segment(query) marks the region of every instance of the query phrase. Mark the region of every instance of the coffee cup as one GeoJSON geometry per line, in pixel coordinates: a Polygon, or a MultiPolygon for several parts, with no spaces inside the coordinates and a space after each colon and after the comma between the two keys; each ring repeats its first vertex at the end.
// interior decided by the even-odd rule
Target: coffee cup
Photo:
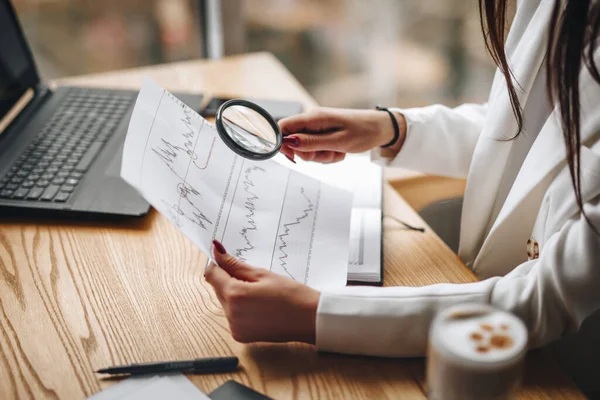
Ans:
{"type": "Polygon", "coordinates": [[[520,384],[523,371],[524,358],[527,350],[528,335],[526,327],[520,319],[511,313],[483,304],[458,304],[442,310],[435,318],[430,329],[429,337],[427,367],[427,386],[429,399],[464,400],[509,399],[513,398],[520,384]]]}

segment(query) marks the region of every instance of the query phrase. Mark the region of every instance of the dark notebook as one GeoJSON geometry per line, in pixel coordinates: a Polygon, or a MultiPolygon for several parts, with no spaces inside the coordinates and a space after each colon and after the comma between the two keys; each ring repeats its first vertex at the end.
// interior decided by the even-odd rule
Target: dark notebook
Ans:
{"type": "Polygon", "coordinates": [[[232,380],[229,380],[209,394],[209,397],[213,400],[272,400],[272,399],[244,385],[232,380]]]}

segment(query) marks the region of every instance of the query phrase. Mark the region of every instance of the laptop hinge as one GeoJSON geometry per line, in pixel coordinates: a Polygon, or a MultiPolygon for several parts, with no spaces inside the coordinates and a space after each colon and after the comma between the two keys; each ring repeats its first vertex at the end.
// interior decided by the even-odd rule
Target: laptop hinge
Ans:
{"type": "Polygon", "coordinates": [[[34,99],[39,99],[45,97],[51,90],[48,86],[41,84],[33,88],[27,89],[19,99],[0,121],[0,136],[4,132],[13,121],[30,105],[34,99]]]}
{"type": "Polygon", "coordinates": [[[0,136],[4,131],[10,124],[25,108],[31,101],[34,97],[35,93],[34,89],[28,88],[24,93],[8,112],[0,121],[0,136]]]}

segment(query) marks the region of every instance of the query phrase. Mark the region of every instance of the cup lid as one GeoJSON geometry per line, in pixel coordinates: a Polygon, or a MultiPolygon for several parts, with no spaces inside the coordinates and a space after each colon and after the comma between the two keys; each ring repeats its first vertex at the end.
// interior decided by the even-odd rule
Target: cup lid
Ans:
{"type": "Polygon", "coordinates": [[[435,318],[430,331],[430,344],[439,352],[461,364],[496,367],[500,365],[514,363],[520,361],[526,352],[528,340],[528,332],[523,322],[513,314],[484,304],[458,304],[443,310],[435,318]]]}

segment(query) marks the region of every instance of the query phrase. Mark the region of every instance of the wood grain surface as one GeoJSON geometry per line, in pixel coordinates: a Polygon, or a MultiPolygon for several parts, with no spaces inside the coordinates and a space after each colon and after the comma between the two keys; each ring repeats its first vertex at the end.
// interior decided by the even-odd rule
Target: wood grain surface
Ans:
{"type": "MultiPolygon", "coordinates": [[[[277,399],[378,399],[383,398],[426,399],[423,359],[382,359],[318,353],[312,346],[296,344],[273,345],[269,344],[241,345],[232,339],[222,310],[212,290],[202,278],[206,257],[161,216],[153,211],[144,219],[120,222],[98,221],[11,220],[0,222],[0,399],[82,399],[110,386],[114,381],[100,381],[92,371],[109,365],[236,354],[240,357],[242,369],[235,373],[189,377],[202,391],[209,392],[228,379],[234,379],[277,399]]],[[[277,60],[269,54],[259,53],[210,63],[197,61],[69,79],[59,83],[138,89],[145,75],[150,76],[169,89],[234,95],[244,97],[296,100],[311,108],[316,103],[277,60]]],[[[386,285],[421,285],[443,282],[472,282],[475,277],[430,229],[424,234],[407,230],[390,220],[384,226],[386,285]]],[[[583,398],[571,382],[541,352],[528,357],[528,372],[519,399],[583,398]]],[[[389,185],[385,185],[385,212],[417,225],[425,224],[389,185]]]]}

